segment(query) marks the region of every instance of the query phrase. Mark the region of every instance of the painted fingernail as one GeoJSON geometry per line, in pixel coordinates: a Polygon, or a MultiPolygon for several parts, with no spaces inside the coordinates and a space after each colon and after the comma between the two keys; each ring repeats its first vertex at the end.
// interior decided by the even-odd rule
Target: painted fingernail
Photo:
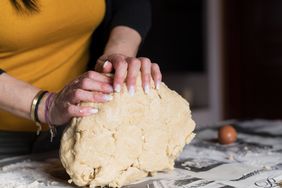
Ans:
{"type": "Polygon", "coordinates": [[[129,88],[129,92],[130,96],[134,96],[135,92],[135,90],[134,86],[130,86],[129,88]]]}
{"type": "Polygon", "coordinates": [[[80,113],[93,114],[97,113],[98,111],[98,109],[94,108],[90,108],[92,109],[83,109],[79,110],[80,113]]]}
{"type": "Polygon", "coordinates": [[[95,114],[99,111],[97,110],[99,109],[93,108],[89,110],[89,113],[91,114],[95,114]]]}
{"type": "Polygon", "coordinates": [[[113,96],[109,95],[104,95],[103,98],[107,101],[111,101],[113,98],[113,96]]]}
{"type": "Polygon", "coordinates": [[[157,81],[155,85],[156,89],[159,90],[160,88],[160,81],[157,81]]]}
{"type": "Polygon", "coordinates": [[[146,94],[149,94],[150,89],[148,84],[147,83],[144,87],[144,90],[146,94]]]}
{"type": "Polygon", "coordinates": [[[110,63],[108,60],[106,60],[103,65],[103,69],[104,68],[110,63]]]}
{"type": "Polygon", "coordinates": [[[116,84],[115,89],[114,87],[115,92],[119,93],[121,91],[121,87],[120,84],[116,84]]]}

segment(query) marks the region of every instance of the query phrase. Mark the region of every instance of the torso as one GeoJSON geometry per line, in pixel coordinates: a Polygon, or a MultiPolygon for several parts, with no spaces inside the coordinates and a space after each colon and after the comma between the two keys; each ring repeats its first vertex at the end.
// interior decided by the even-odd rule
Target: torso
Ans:
{"type": "MultiPolygon", "coordinates": [[[[105,12],[105,4],[104,0],[85,0],[81,1],[71,0],[58,0],[38,1],[39,12],[27,15],[21,14],[14,8],[9,0],[2,0],[0,4],[1,9],[0,14],[0,68],[4,69],[9,75],[34,85],[39,88],[51,91],[59,91],[68,82],[85,71],[86,65],[88,61],[88,47],[91,35],[103,19],[105,12]]],[[[33,122],[19,118],[5,112],[0,111],[0,130],[25,131],[35,131],[36,127],[33,122]]]]}

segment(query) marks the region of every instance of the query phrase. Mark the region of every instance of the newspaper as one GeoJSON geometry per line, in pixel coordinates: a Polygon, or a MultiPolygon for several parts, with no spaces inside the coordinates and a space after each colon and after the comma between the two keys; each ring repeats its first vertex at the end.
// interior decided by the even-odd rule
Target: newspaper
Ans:
{"type": "MultiPolygon", "coordinates": [[[[125,186],[125,188],[262,188],[275,188],[282,187],[282,121],[268,121],[264,120],[242,121],[231,120],[220,123],[217,125],[196,130],[197,135],[193,141],[185,147],[182,153],[176,161],[174,171],[159,173],[155,176],[146,178],[132,185],[125,186]],[[222,145],[217,142],[217,131],[219,126],[227,123],[233,123],[238,133],[238,139],[236,143],[228,145],[222,145]]],[[[18,158],[0,161],[0,183],[0,187],[45,187],[52,188],[75,187],[67,183],[68,177],[65,173],[64,169],[60,166],[58,159],[47,160],[43,161],[41,159],[28,156],[24,158],[18,158]]]]}
{"type": "Polygon", "coordinates": [[[158,177],[154,177],[138,184],[127,186],[127,188],[215,188],[267,188],[282,187],[282,121],[252,120],[254,121],[229,121],[210,128],[206,128],[196,131],[197,135],[193,142],[186,146],[184,150],[176,162],[174,172],[167,174],[159,174],[158,177]],[[217,131],[219,126],[227,123],[233,123],[238,133],[238,139],[236,143],[228,145],[222,145],[217,142],[217,131]]]}

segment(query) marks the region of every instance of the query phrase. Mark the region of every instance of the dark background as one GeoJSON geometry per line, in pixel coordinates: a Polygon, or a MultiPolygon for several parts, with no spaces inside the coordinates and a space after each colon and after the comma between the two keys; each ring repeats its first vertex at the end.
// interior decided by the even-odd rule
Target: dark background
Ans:
{"type": "MultiPolygon", "coordinates": [[[[244,119],[262,118],[271,119],[282,119],[282,0],[227,0],[219,0],[222,7],[222,34],[221,38],[223,47],[222,52],[222,80],[223,84],[222,95],[223,111],[222,118],[227,119],[233,118],[244,119]]],[[[205,38],[206,24],[206,4],[207,0],[176,1],[172,0],[152,0],[153,12],[153,22],[152,27],[142,47],[139,55],[149,57],[154,61],[160,64],[163,72],[173,72],[177,73],[186,72],[193,72],[204,73],[208,72],[205,57],[206,42],[205,38]]],[[[209,85],[210,88],[214,86],[209,85]]]]}
{"type": "Polygon", "coordinates": [[[229,0],[223,1],[224,13],[224,44],[225,48],[224,57],[224,80],[225,84],[224,95],[225,97],[224,102],[225,106],[224,114],[225,118],[257,118],[282,119],[282,0],[229,0]]]}
{"type": "Polygon", "coordinates": [[[141,48],[139,55],[149,57],[154,61],[160,64],[162,71],[185,72],[202,72],[205,70],[204,55],[204,21],[204,0],[177,1],[173,0],[152,0],[152,27],[141,48]]]}

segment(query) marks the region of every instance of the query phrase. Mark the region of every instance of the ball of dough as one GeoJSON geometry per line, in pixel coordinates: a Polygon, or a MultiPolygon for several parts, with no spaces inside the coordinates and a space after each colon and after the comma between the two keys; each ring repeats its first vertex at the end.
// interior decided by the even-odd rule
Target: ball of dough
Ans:
{"type": "Polygon", "coordinates": [[[175,92],[171,90],[162,82],[159,90],[154,89],[153,84],[149,94],[145,94],[141,86],[140,77],[137,82],[136,91],[134,97],[129,94],[125,85],[120,93],[113,93],[113,100],[106,103],[86,103],[81,105],[92,106],[99,109],[98,113],[91,116],[80,118],[73,118],[71,125],[66,128],[61,141],[60,154],[60,158],[63,165],[74,183],[79,186],[84,186],[89,185],[90,187],[101,186],[120,187],[138,180],[159,171],[168,171],[173,169],[175,160],[182,150],[184,146],[192,140],[195,135],[193,132],[195,124],[191,117],[191,113],[188,102],[175,92]]]}

